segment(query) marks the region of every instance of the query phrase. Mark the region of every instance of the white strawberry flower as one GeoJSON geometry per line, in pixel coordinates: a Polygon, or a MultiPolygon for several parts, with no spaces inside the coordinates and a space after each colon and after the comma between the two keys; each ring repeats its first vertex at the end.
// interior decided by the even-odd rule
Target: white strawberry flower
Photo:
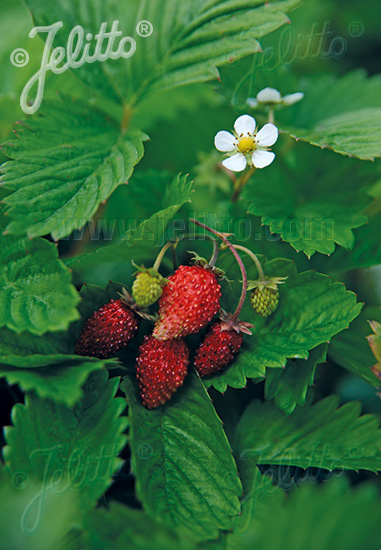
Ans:
{"type": "Polygon", "coordinates": [[[226,131],[221,131],[216,134],[214,142],[216,147],[219,151],[227,153],[228,158],[222,161],[223,166],[228,169],[236,172],[243,171],[247,165],[259,168],[263,168],[271,164],[275,157],[275,154],[267,149],[277,141],[278,135],[278,129],[274,124],[268,123],[263,126],[261,130],[257,132],[256,122],[254,118],[248,115],[242,115],[235,121],[233,134],[226,131]]]}
{"type": "Polygon", "coordinates": [[[293,93],[282,97],[279,91],[273,88],[267,87],[258,92],[256,98],[248,98],[247,103],[251,108],[255,108],[261,105],[273,106],[277,105],[288,106],[300,101],[303,99],[304,95],[302,92],[293,93]]]}

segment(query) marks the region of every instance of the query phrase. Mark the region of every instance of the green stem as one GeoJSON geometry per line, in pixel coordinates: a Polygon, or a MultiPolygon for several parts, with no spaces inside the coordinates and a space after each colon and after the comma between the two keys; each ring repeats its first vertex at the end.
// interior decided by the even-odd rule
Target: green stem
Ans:
{"type": "Polygon", "coordinates": [[[256,169],[254,165],[252,166],[251,166],[249,170],[236,180],[234,187],[234,192],[232,198],[232,203],[236,202],[241,191],[246,184],[249,179],[256,169]]]}
{"type": "Polygon", "coordinates": [[[254,262],[257,268],[261,282],[265,281],[265,278],[262,266],[257,256],[250,250],[240,245],[234,245],[235,248],[241,250],[251,257],[251,258],[254,262]]]}
{"type": "Polygon", "coordinates": [[[269,111],[268,122],[274,124],[274,108],[271,104],[269,107],[269,111]]]}
{"type": "Polygon", "coordinates": [[[224,243],[230,250],[234,256],[240,268],[242,276],[242,287],[240,299],[235,311],[232,316],[232,320],[233,322],[237,320],[240,314],[244,304],[246,296],[247,290],[247,275],[245,267],[240,256],[233,245],[230,242],[223,234],[194,219],[190,219],[190,221],[199,226],[205,229],[213,234],[224,242],[224,243]]]}
{"type": "Polygon", "coordinates": [[[123,108],[123,114],[121,124],[121,130],[123,133],[126,132],[133,113],[133,110],[131,106],[130,108],[130,105],[125,104],[123,108]]]}
{"type": "Polygon", "coordinates": [[[154,263],[153,268],[156,271],[158,271],[164,255],[169,248],[174,248],[174,247],[173,243],[167,243],[161,250],[156,259],[154,263]]]}

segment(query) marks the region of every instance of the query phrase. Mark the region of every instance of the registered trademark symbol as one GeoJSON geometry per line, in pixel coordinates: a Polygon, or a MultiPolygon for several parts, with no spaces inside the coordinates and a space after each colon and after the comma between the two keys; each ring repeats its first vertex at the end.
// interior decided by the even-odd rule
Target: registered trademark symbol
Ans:
{"type": "Polygon", "coordinates": [[[358,21],[354,21],[349,24],[348,29],[348,34],[352,37],[360,37],[364,32],[364,26],[362,22],[358,21]]]}
{"type": "Polygon", "coordinates": [[[153,26],[151,22],[147,20],[142,20],[137,24],[136,29],[137,34],[142,37],[147,37],[151,35],[153,31],[153,26]]]}

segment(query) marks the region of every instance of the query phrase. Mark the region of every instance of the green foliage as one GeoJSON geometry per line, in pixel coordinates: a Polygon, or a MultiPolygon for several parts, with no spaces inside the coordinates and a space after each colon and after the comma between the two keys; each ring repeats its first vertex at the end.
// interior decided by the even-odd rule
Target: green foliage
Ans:
{"type": "Polygon", "coordinates": [[[56,247],[44,239],[29,240],[0,234],[0,326],[5,326],[17,332],[29,331],[34,334],[42,334],[48,331],[66,330],[70,323],[79,317],[76,307],[80,297],[71,283],[71,273],[58,258],[56,247]]]}
{"type": "Polygon", "coordinates": [[[168,404],[156,410],[149,411],[144,408],[138,395],[136,381],[126,377],[123,386],[129,406],[130,432],[130,441],[134,472],[136,476],[138,495],[146,510],[159,517],[170,527],[178,527],[196,539],[211,539],[217,536],[219,529],[231,529],[232,517],[240,512],[238,497],[241,493],[241,487],[229,445],[223,430],[221,422],[199,377],[194,374],[188,376],[185,387],[179,390],[168,404]]]}
{"type": "Polygon", "coordinates": [[[314,467],[328,469],[364,469],[376,472],[381,469],[381,457],[380,450],[381,440],[380,419],[374,415],[359,416],[361,408],[360,403],[350,402],[338,408],[338,399],[332,395],[307,408],[298,408],[289,418],[275,408],[271,402],[262,403],[255,399],[246,409],[237,428],[235,447],[236,455],[240,457],[239,469],[252,468],[252,464],[270,464],[296,466],[303,468],[314,467]]]}
{"type": "Polygon", "coordinates": [[[288,19],[284,12],[294,8],[299,4],[299,0],[292,0],[267,3],[256,0],[245,2],[239,0],[216,2],[212,0],[203,3],[197,0],[179,5],[175,0],[153,0],[141,4],[137,19],[149,20],[155,28],[161,28],[161,33],[154,32],[151,40],[141,41],[132,62],[128,67],[127,82],[131,84],[127,96],[132,96],[132,102],[136,101],[142,96],[150,92],[174,87],[195,82],[200,82],[218,78],[219,74],[217,67],[250,54],[261,49],[257,39],[286,23],[288,19]]]}
{"type": "Polygon", "coordinates": [[[6,155],[13,159],[3,165],[2,184],[12,192],[4,201],[9,208],[8,213],[13,218],[7,228],[8,232],[19,234],[26,233],[30,238],[51,233],[56,240],[65,237],[75,229],[82,227],[95,213],[102,202],[107,199],[117,186],[128,181],[135,166],[143,155],[143,142],[148,137],[139,131],[121,134],[115,120],[84,101],[62,96],[55,100],[45,100],[41,113],[16,128],[16,138],[1,146],[6,155]]]}
{"type": "Polygon", "coordinates": [[[63,21],[64,25],[57,37],[59,45],[65,46],[71,29],[81,23],[86,33],[90,31],[94,35],[99,29],[101,22],[110,20],[110,13],[120,21],[125,35],[130,34],[136,41],[136,51],[127,64],[125,60],[97,63],[78,69],[78,76],[94,89],[113,100],[133,105],[150,92],[171,88],[195,82],[202,82],[218,78],[217,66],[223,65],[234,59],[238,59],[260,49],[258,39],[288,22],[285,12],[297,7],[301,0],[274,1],[270,3],[254,0],[247,2],[240,0],[216,2],[195,0],[180,5],[176,0],[154,0],[128,3],[117,8],[110,2],[90,1],[87,10],[81,9],[74,0],[60,0],[47,8],[38,0],[26,0],[33,14],[36,25],[45,25],[55,21],[63,21]],[[148,20],[153,26],[153,34],[147,37],[137,36],[136,27],[141,20],[148,20]]]}
{"type": "Polygon", "coordinates": [[[372,351],[367,338],[371,333],[371,328],[368,321],[381,321],[381,308],[370,307],[364,309],[356,320],[351,324],[350,328],[342,332],[333,339],[329,351],[330,357],[341,366],[347,369],[354,374],[376,387],[381,386],[380,381],[371,370],[377,361],[372,351]]]}
{"type": "Polygon", "coordinates": [[[2,535],[1,543],[2,548],[30,550],[63,550],[67,533],[78,524],[78,519],[80,512],[80,503],[76,492],[64,492],[60,494],[58,491],[46,490],[43,484],[24,477],[23,472],[19,472],[11,477],[6,467],[0,466],[0,528],[2,535]]]}
{"type": "Polygon", "coordinates": [[[122,433],[126,426],[126,418],[121,417],[125,404],[122,398],[113,399],[117,390],[119,379],[115,378],[108,381],[106,371],[92,373],[85,386],[83,399],[72,408],[59,405],[48,399],[40,399],[34,393],[27,394],[25,405],[19,404],[14,407],[12,414],[13,427],[6,427],[5,434],[7,444],[3,452],[5,465],[13,475],[17,472],[25,479],[42,485],[43,492],[78,493],[84,503],[95,502],[111,484],[111,478],[121,461],[116,457],[126,442],[122,433]]]}
{"type": "Polygon", "coordinates": [[[156,550],[176,550],[180,548],[184,550],[195,550],[196,546],[190,539],[167,529],[151,517],[139,510],[134,510],[117,503],[113,503],[109,510],[99,509],[94,511],[84,522],[84,533],[77,547],[89,550],[106,548],[111,539],[113,543],[113,550],[125,550],[127,540],[130,550],[145,550],[150,547],[156,550]]]}
{"type": "Polygon", "coordinates": [[[361,159],[371,159],[381,156],[380,140],[381,136],[380,128],[381,124],[381,80],[379,76],[367,78],[363,71],[356,71],[340,79],[330,76],[323,77],[312,82],[305,94],[304,100],[294,107],[291,126],[282,126],[291,136],[325,148],[329,148],[344,155],[355,156],[361,159]]]}
{"type": "MultiPolygon", "coordinates": [[[[360,313],[361,305],[356,303],[356,299],[353,293],[347,292],[342,284],[335,283],[327,276],[311,271],[298,274],[292,262],[280,259],[271,261],[264,265],[265,276],[287,276],[287,282],[279,286],[280,300],[278,308],[267,320],[261,320],[248,306],[245,310],[245,316],[241,316],[244,320],[254,323],[253,335],[245,339],[241,352],[231,366],[221,374],[211,378],[210,383],[220,391],[225,391],[227,385],[240,389],[246,385],[246,378],[256,378],[265,376],[267,368],[281,368],[286,366],[287,358],[306,359],[310,350],[328,341],[336,334],[345,328],[360,313]]],[[[303,369],[303,361],[297,362],[298,368],[303,369]]],[[[256,279],[255,275],[249,278],[256,279]]]]}
{"type": "MultiPolygon", "coordinates": [[[[325,0],[310,0],[289,20],[287,15],[301,0],[88,0],[24,1],[3,0],[0,21],[0,138],[7,141],[1,149],[1,166],[0,289],[0,416],[3,421],[0,470],[0,547],[9,550],[179,549],[183,550],[358,549],[379,547],[379,499],[373,472],[381,471],[379,326],[380,202],[381,78],[355,69],[360,63],[373,75],[378,70],[368,40],[379,38],[374,9],[364,5],[360,14],[354,0],[343,5],[325,0]],[[75,355],[75,343],[86,320],[98,308],[132,287],[135,263],[151,267],[165,243],[178,240],[175,249],[165,251],[159,270],[166,277],[191,261],[190,250],[209,258],[212,243],[197,234],[190,218],[196,218],[257,254],[267,277],[285,277],[278,308],[265,319],[257,315],[247,296],[239,317],[252,325],[252,336],[244,334],[242,348],[225,371],[202,381],[191,366],[203,332],[186,338],[191,360],[186,381],[165,405],[151,411],[142,406],[134,365],[144,336],[152,333],[158,303],[141,312],[136,339],[108,360],[75,355]],[[49,25],[62,21],[53,43],[67,52],[69,34],[77,25],[85,32],[77,54],[94,53],[96,34],[118,21],[120,34],[112,44],[115,53],[124,36],[136,40],[136,52],[129,58],[99,60],[57,75],[48,66],[41,109],[14,126],[14,135],[9,138],[12,122],[20,116],[19,98],[26,81],[40,68],[47,32],[28,39],[31,25],[49,25]],[[270,167],[253,172],[231,173],[222,167],[223,154],[212,146],[218,130],[231,130],[238,115],[252,113],[260,128],[274,117],[281,134],[272,148],[276,156],[270,167]],[[285,474],[280,486],[306,479],[343,476],[343,470],[365,470],[373,486],[361,484],[355,490],[342,480],[285,491],[274,484],[270,473],[285,474]],[[250,108],[246,100],[270,85],[282,93],[304,92],[303,100],[289,107],[250,108]],[[29,51],[30,61],[22,70],[9,59],[14,49],[22,47],[29,51]],[[340,61],[328,42],[336,37],[349,47],[340,61]],[[142,19],[152,23],[152,35],[140,36],[142,19]],[[336,21],[333,30],[326,33],[328,21],[336,21]],[[356,25],[367,33],[355,37],[356,25]],[[293,59],[282,58],[286,49],[293,59]]],[[[221,246],[216,265],[223,270],[221,308],[233,313],[241,297],[243,273],[229,250],[221,246]]],[[[240,248],[249,280],[259,279],[258,265],[240,248]]],[[[27,98],[33,102],[37,83],[27,98]]],[[[351,474],[356,483],[364,474],[351,474]]]]}
{"type": "Polygon", "coordinates": [[[297,405],[305,405],[308,387],[314,385],[314,378],[316,369],[319,364],[325,361],[327,350],[327,344],[322,344],[312,350],[306,360],[292,360],[287,362],[285,370],[275,369],[271,369],[267,370],[266,374],[265,395],[266,399],[274,399],[279,409],[290,415],[295,409],[297,405]]]}
{"type": "MultiPolygon", "coordinates": [[[[164,245],[167,237],[166,230],[168,225],[171,220],[184,204],[190,200],[192,183],[187,181],[187,176],[177,175],[168,186],[163,199],[163,209],[158,211],[142,222],[136,228],[128,230],[119,241],[114,244],[98,248],[94,251],[72,258],[67,261],[67,265],[77,270],[81,270],[85,266],[89,266],[103,262],[114,262],[116,257],[120,260],[127,261],[131,260],[140,261],[144,260],[148,257],[152,257],[152,248],[156,247],[157,253],[160,247],[164,245]]],[[[159,175],[153,180],[157,182],[162,182],[162,176],[159,175]]]]}
{"type": "Polygon", "coordinates": [[[381,227],[381,214],[377,214],[369,219],[369,223],[359,228],[354,231],[355,239],[355,244],[352,250],[345,250],[341,248],[336,248],[335,252],[329,257],[321,257],[317,258],[319,269],[330,272],[341,272],[354,269],[365,268],[379,265],[381,262],[381,243],[378,237],[378,233],[381,227]]]}
{"type": "Polygon", "coordinates": [[[380,499],[377,489],[370,484],[364,484],[351,489],[346,479],[336,479],[320,485],[306,484],[296,489],[287,497],[282,495],[280,491],[262,481],[267,490],[265,507],[255,508],[255,515],[246,527],[228,537],[227,550],[251,550],[255,548],[278,550],[289,548],[296,550],[303,550],[307,547],[313,550],[355,550],[364,546],[370,550],[377,550],[379,542],[378,518],[380,499]],[[362,522],[358,521],[361,516],[362,522]]]}
{"type": "Polygon", "coordinates": [[[267,225],[272,233],[278,234],[294,248],[298,251],[303,251],[309,258],[316,252],[331,254],[335,249],[335,243],[349,250],[353,248],[355,241],[353,229],[364,225],[367,221],[367,216],[362,212],[372,202],[365,184],[370,181],[368,171],[361,162],[351,161],[336,162],[332,167],[333,154],[310,151],[305,147],[300,149],[300,153],[304,153],[302,161],[296,161],[296,149],[286,165],[280,162],[269,168],[269,172],[257,171],[243,194],[243,200],[249,201],[249,212],[261,217],[263,224],[267,225]],[[311,170],[314,170],[315,186],[310,186],[311,170]],[[266,184],[271,170],[271,185],[266,184]]]}
{"type": "MultiPolygon", "coordinates": [[[[74,355],[74,344],[73,335],[77,336],[79,327],[77,323],[70,327],[70,332],[59,332],[47,334],[44,338],[28,333],[17,334],[5,328],[0,329],[0,377],[5,377],[9,384],[17,384],[25,391],[33,391],[41,398],[51,399],[67,406],[73,406],[83,395],[82,387],[91,372],[101,369],[106,366],[112,367],[116,365],[116,360],[102,360],[92,357],[85,358],[74,355]]],[[[83,298],[79,309],[86,318],[93,311],[107,301],[106,294],[103,289],[97,289],[97,297],[101,296],[100,303],[96,302],[93,291],[85,287],[81,293],[83,298]]],[[[107,291],[115,297],[115,291],[111,284],[107,291]]]]}

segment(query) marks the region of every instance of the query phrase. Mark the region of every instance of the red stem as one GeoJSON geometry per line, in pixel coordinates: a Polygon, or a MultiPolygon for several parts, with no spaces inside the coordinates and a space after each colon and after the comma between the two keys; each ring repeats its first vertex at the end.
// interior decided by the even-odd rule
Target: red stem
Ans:
{"type": "Polygon", "coordinates": [[[205,229],[213,234],[222,240],[228,247],[234,256],[240,268],[242,275],[242,287],[240,299],[232,318],[233,322],[237,320],[240,314],[244,304],[246,296],[247,290],[247,275],[245,267],[243,262],[240,256],[237,251],[227,238],[222,234],[206,225],[194,219],[190,219],[190,221],[199,226],[205,229]]]}

